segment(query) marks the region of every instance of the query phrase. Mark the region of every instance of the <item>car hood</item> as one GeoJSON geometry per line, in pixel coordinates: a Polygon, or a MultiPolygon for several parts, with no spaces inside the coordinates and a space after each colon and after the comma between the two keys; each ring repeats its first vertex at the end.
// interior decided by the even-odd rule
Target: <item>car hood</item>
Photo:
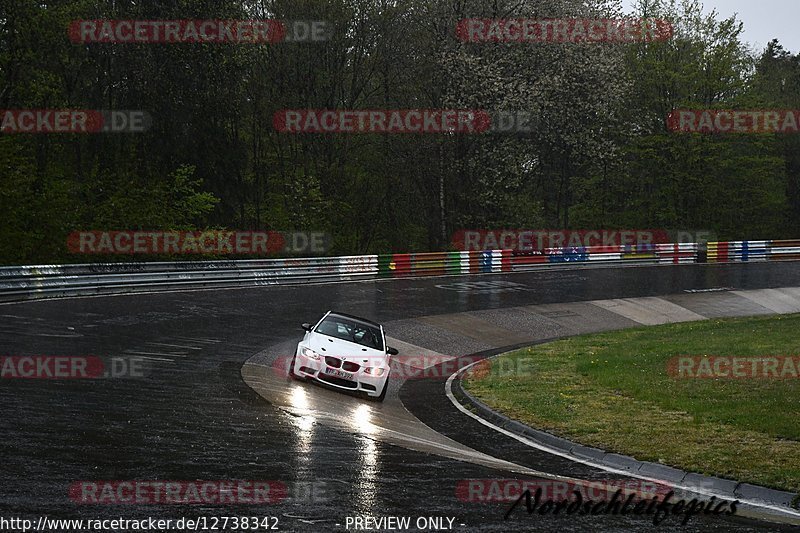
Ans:
{"type": "Polygon", "coordinates": [[[343,340],[316,333],[311,333],[307,341],[308,347],[317,353],[324,356],[333,356],[338,358],[363,364],[366,360],[371,363],[387,361],[388,356],[385,352],[343,340]]]}

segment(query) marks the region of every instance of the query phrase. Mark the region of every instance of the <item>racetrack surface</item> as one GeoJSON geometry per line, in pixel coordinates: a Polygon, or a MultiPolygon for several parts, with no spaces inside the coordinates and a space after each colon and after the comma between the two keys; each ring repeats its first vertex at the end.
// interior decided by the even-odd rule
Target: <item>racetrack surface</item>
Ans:
{"type": "MultiPolygon", "coordinates": [[[[653,529],[650,520],[631,517],[528,517],[519,512],[511,523],[502,521],[506,506],[460,502],[454,490],[462,479],[519,478],[522,474],[502,470],[499,464],[453,458],[385,442],[346,425],[312,424],[262,399],[242,380],[242,364],[252,356],[277,346],[287,350],[303,336],[298,324],[313,321],[330,308],[401,326],[416,318],[450,313],[538,304],[663,295],[712,288],[752,289],[800,285],[800,263],[716,266],[702,265],[556,271],[474,277],[470,281],[514,283],[490,289],[462,284],[468,279],[452,277],[89,298],[0,305],[0,351],[5,355],[49,354],[148,357],[149,373],[145,378],[93,380],[1,380],[0,393],[4,414],[0,421],[4,445],[0,509],[4,516],[83,518],[190,517],[219,515],[278,516],[281,530],[342,530],[346,516],[455,516],[455,530],[505,531],[525,527],[567,531],[653,529]],[[69,485],[80,480],[230,480],[275,480],[287,484],[291,498],[267,506],[133,505],[77,505],[68,498],[69,485]],[[308,483],[318,490],[313,502],[302,497],[308,483]]],[[[471,421],[453,416],[446,421],[454,428],[448,439],[502,460],[575,477],[598,479],[612,476],[526,448],[471,421]]],[[[755,529],[775,530],[775,526],[737,518],[695,518],[688,530],[746,531],[755,529]]],[[[299,385],[312,402],[323,398],[325,405],[357,409],[363,401],[313,386],[299,385]]],[[[368,404],[375,412],[401,410],[396,389],[384,405],[368,404]]],[[[482,351],[479,342],[465,341],[458,346],[466,353],[482,351]]],[[[667,531],[688,529],[669,519],[658,527],[667,531]]],[[[414,341],[413,328],[405,327],[401,340],[414,341]]],[[[421,327],[419,336],[431,335],[421,327]]]]}

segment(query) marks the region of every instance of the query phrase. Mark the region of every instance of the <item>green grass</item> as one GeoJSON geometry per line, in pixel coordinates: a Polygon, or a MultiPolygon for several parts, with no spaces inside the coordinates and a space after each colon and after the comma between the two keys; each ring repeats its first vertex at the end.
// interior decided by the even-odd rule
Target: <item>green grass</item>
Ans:
{"type": "Polygon", "coordinates": [[[800,379],[674,379],[667,375],[667,360],[678,355],[760,356],[767,355],[800,355],[800,314],[788,316],[717,320],[660,326],[584,336],[517,351],[494,360],[491,373],[466,378],[466,389],[494,408],[530,425],[591,446],[710,475],[800,492],[800,379]],[[501,368],[526,368],[531,372],[503,372],[501,368]]]}

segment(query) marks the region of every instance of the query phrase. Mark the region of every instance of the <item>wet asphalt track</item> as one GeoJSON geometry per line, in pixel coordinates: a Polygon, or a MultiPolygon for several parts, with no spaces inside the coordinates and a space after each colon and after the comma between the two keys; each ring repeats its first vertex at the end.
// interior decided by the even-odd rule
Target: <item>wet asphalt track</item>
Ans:
{"type": "MultiPolygon", "coordinates": [[[[79,381],[3,380],[0,384],[2,451],[1,516],[80,518],[171,518],[221,515],[278,516],[281,530],[338,531],[346,516],[455,516],[456,530],[512,531],[517,530],[606,531],[653,530],[651,520],[631,517],[529,517],[519,513],[508,523],[502,520],[506,505],[462,503],[454,490],[460,480],[524,476],[388,444],[359,432],[316,423],[310,430],[301,419],[271,405],[246,386],[240,374],[243,362],[264,348],[300,338],[299,323],[314,320],[330,307],[386,321],[434,314],[535,304],[671,294],[684,290],[723,287],[750,289],[800,285],[800,263],[556,271],[475,278],[481,280],[509,280],[536,289],[475,294],[438,289],[437,284],[460,282],[464,278],[437,278],[293,287],[277,287],[30,302],[0,306],[0,353],[7,355],[47,354],[151,357],[147,378],[79,381]],[[287,484],[291,494],[314,482],[319,497],[314,502],[297,496],[269,506],[187,506],[77,505],[68,498],[68,485],[79,480],[223,480],[228,479],[275,480],[287,484]]],[[[563,461],[529,449],[449,410],[431,383],[401,389],[398,393],[413,413],[454,440],[504,460],[532,467],[544,464],[569,476],[593,479],[610,477],[586,467],[563,461]]],[[[658,530],[736,531],[775,530],[775,526],[741,519],[693,519],[687,528],[668,518],[658,530]]]]}

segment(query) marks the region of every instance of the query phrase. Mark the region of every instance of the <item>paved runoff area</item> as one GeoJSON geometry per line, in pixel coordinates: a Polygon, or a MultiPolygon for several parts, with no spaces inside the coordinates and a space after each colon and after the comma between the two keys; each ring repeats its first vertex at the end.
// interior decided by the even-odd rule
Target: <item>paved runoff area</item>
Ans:
{"type": "MultiPolygon", "coordinates": [[[[800,287],[800,263],[662,266],[624,269],[584,269],[466,277],[448,277],[68,299],[0,305],[0,351],[7,356],[91,356],[119,366],[118,371],[101,379],[3,379],[0,395],[5,410],[0,425],[4,440],[4,473],[0,491],[0,512],[5,516],[100,519],[154,517],[168,519],[197,516],[272,516],[282,531],[354,531],[385,517],[425,518],[428,529],[463,531],[554,530],[651,530],[653,521],[645,516],[529,516],[522,511],[504,521],[509,504],[465,498],[463,488],[482,482],[515,483],[529,479],[626,482],[630,478],[531,447],[483,425],[459,411],[444,394],[444,383],[461,356],[485,357],[514,347],[581,333],[719,316],[800,312],[799,291],[787,287],[800,287]],[[303,333],[299,324],[316,320],[330,308],[380,321],[401,353],[395,360],[409,368],[398,369],[384,403],[374,403],[281,375],[303,333]],[[116,488],[142,482],[152,489],[161,480],[183,480],[183,489],[202,479],[222,485],[254,479],[251,494],[264,494],[265,483],[277,489],[275,497],[254,507],[251,499],[205,501],[120,501],[116,488]],[[145,364],[142,372],[125,372],[125,363],[145,364]]],[[[664,531],[773,531],[783,526],[743,516],[698,516],[685,525],[671,518],[657,526],[664,531]]]]}

